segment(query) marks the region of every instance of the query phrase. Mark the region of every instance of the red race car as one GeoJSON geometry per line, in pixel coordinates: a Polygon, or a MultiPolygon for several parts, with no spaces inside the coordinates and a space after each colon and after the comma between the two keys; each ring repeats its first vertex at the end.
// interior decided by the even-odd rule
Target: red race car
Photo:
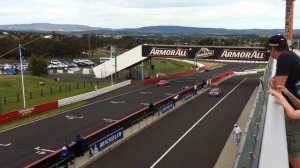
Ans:
{"type": "Polygon", "coordinates": [[[218,88],[214,88],[210,90],[209,95],[209,96],[214,97],[218,97],[222,95],[222,89],[218,88]]]}
{"type": "Polygon", "coordinates": [[[170,85],[169,81],[165,80],[161,80],[155,84],[158,86],[166,86],[170,85]]]}

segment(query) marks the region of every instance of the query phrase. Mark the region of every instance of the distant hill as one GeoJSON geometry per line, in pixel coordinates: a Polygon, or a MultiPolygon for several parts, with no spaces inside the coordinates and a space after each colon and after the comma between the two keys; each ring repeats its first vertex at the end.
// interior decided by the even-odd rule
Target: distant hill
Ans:
{"type": "Polygon", "coordinates": [[[0,30],[5,30],[24,31],[64,31],[68,32],[73,31],[88,31],[95,30],[99,30],[102,28],[96,27],[92,27],[84,25],[65,24],[59,24],[41,23],[35,23],[31,24],[22,24],[4,25],[0,25],[0,30]]]}
{"type": "MultiPolygon", "coordinates": [[[[216,34],[221,35],[254,34],[281,34],[285,33],[283,29],[235,29],[213,28],[202,28],[194,27],[172,26],[152,26],[137,28],[132,28],[116,29],[96,27],[92,27],[84,25],[64,24],[37,23],[31,24],[22,24],[4,25],[0,25],[0,30],[11,31],[48,31],[77,32],[85,32],[87,31],[97,33],[153,33],[176,34],[216,34]]],[[[295,29],[293,34],[300,34],[300,29],[295,29]]]]}

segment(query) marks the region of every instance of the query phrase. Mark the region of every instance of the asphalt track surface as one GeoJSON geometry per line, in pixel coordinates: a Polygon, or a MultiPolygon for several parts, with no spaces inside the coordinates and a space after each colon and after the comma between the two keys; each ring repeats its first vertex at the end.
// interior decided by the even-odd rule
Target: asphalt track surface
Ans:
{"type": "MultiPolygon", "coordinates": [[[[1,167],[22,167],[47,155],[61,148],[65,140],[70,142],[74,140],[75,135],[80,134],[87,135],[100,129],[110,124],[107,120],[112,121],[120,119],[129,114],[146,107],[148,102],[155,102],[181,91],[184,86],[193,86],[196,82],[200,82],[204,79],[208,79],[227,71],[240,71],[252,68],[256,65],[237,63],[239,64],[232,64],[204,73],[197,73],[172,80],[170,87],[157,87],[153,85],[143,86],[138,84],[129,86],[97,97],[88,101],[87,105],[50,117],[8,130],[0,133],[0,163],[1,167]]],[[[216,146],[223,147],[224,143],[219,143],[215,140],[221,139],[225,142],[229,132],[232,128],[232,124],[236,121],[239,114],[242,110],[239,110],[234,116],[229,117],[223,114],[223,118],[218,117],[210,119],[210,114],[201,125],[207,122],[214,125],[214,128],[209,124],[199,128],[212,133],[212,135],[196,134],[192,139],[198,139],[197,142],[206,141],[210,144],[201,147],[212,152],[216,146]],[[233,121],[227,124],[222,120],[226,120],[233,121]]],[[[201,96],[195,101],[197,106],[201,101],[205,106],[201,105],[196,108],[191,106],[191,109],[195,109],[200,112],[185,111],[185,113],[180,112],[170,115],[170,117],[182,114],[186,115],[178,118],[178,122],[172,125],[160,127],[157,124],[150,128],[159,130],[165,127],[171,128],[178,124],[182,126],[179,130],[165,132],[168,137],[163,138],[158,133],[155,139],[144,138],[151,144],[153,142],[159,142],[162,144],[154,148],[165,151],[168,146],[164,143],[171,143],[190,125],[194,121],[182,120],[182,118],[195,115],[193,119],[199,119],[199,114],[207,112],[206,108],[215,104],[218,99],[207,99],[207,96],[201,100],[201,96]],[[168,140],[166,142],[160,140],[168,140]]],[[[188,155],[191,157],[188,165],[192,163],[194,156],[198,155],[197,161],[202,155],[187,150],[198,149],[195,151],[203,151],[197,148],[190,146],[193,149],[183,147],[182,151],[182,155],[188,155]]],[[[160,156],[162,151],[158,150],[152,154],[157,156],[145,160],[147,168],[160,156]]],[[[223,109],[231,103],[230,107],[235,109],[238,106],[244,107],[244,104],[238,103],[227,102],[227,104],[223,103],[216,107],[223,109]]],[[[144,150],[153,150],[145,146],[139,149],[135,152],[130,152],[130,155],[135,153],[140,157],[150,152],[144,150]]],[[[164,160],[170,158],[175,164],[179,160],[177,156],[168,155],[164,160]]],[[[211,156],[206,154],[207,161],[213,157],[216,161],[218,153],[211,156]]],[[[169,164],[169,161],[161,161],[158,165],[169,164]]],[[[234,92],[240,97],[245,93],[234,92]]],[[[226,94],[227,90],[224,84],[224,90],[226,94]]],[[[144,162],[141,167],[145,166],[144,162]]],[[[250,91],[248,97],[250,97],[250,91]]]]}
{"type": "Polygon", "coordinates": [[[188,167],[213,168],[232,130],[234,124],[238,119],[242,111],[253,91],[259,84],[258,79],[260,75],[249,75],[234,77],[226,81],[219,85],[223,90],[223,96],[216,98],[208,97],[207,93],[202,94],[195,99],[178,109],[161,120],[140,133],[122,145],[88,166],[90,168],[119,168],[123,167],[140,168],[146,168],[150,167],[163,168],[169,167],[176,168],[188,167]]]}

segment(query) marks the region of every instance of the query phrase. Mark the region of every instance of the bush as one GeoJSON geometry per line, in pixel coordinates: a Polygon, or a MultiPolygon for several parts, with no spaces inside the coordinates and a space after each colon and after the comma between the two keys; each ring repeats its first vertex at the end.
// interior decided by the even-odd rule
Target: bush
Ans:
{"type": "Polygon", "coordinates": [[[41,58],[34,56],[32,57],[31,58],[29,62],[28,69],[29,70],[31,75],[35,76],[39,76],[40,77],[48,75],[47,64],[45,60],[41,58]]]}

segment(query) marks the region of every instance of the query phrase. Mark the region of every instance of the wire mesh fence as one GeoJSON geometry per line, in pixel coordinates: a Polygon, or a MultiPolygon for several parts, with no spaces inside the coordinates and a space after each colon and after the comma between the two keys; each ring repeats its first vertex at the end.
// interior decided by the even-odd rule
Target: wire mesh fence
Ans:
{"type": "Polygon", "coordinates": [[[233,167],[243,168],[247,168],[258,167],[261,146],[262,142],[262,138],[264,127],[268,97],[267,93],[265,92],[269,89],[268,80],[271,76],[273,63],[273,61],[270,57],[270,59],[265,72],[262,78],[261,79],[261,83],[259,92],[256,100],[256,104],[253,107],[253,112],[247,127],[245,131],[245,140],[243,146],[243,147],[237,154],[235,163],[233,167]]]}

